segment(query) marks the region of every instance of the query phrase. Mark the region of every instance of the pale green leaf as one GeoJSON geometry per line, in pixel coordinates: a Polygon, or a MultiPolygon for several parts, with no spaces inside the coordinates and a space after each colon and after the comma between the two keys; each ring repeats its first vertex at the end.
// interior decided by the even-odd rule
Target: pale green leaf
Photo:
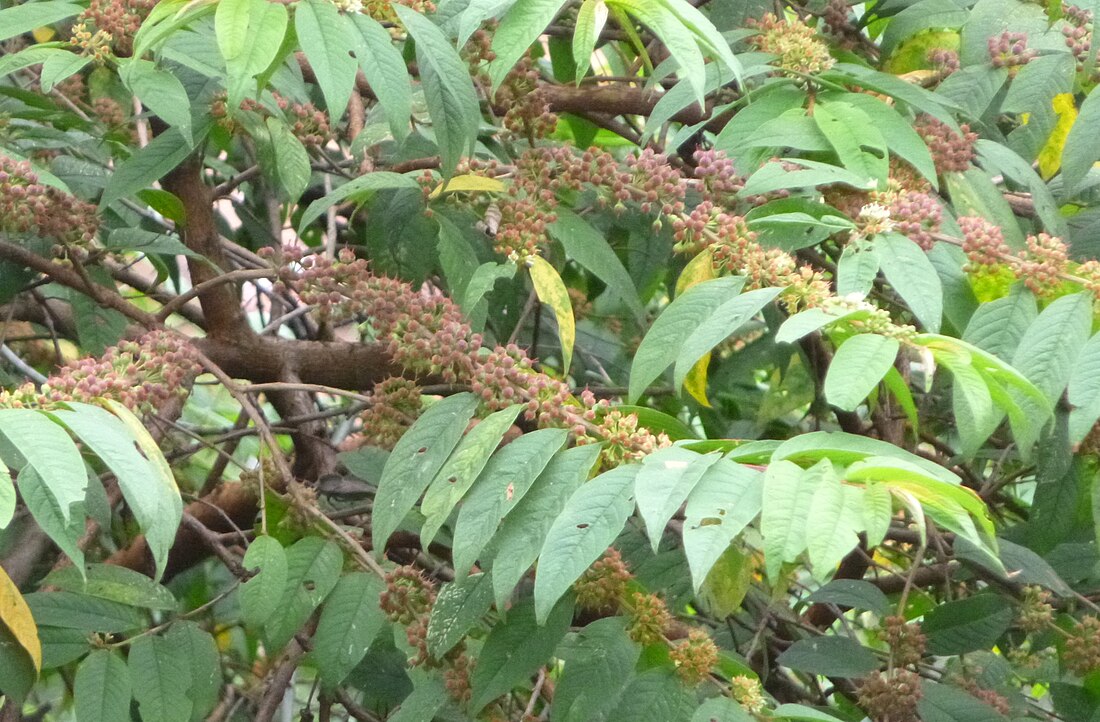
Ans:
{"type": "Polygon", "coordinates": [[[129,669],[126,663],[116,652],[104,649],[93,650],[77,667],[73,690],[74,713],[78,722],[130,722],[131,683],[129,669]]]}
{"type": "Polygon", "coordinates": [[[1007,296],[980,305],[973,313],[962,337],[966,341],[983,349],[1005,361],[1010,362],[1022,337],[1038,315],[1037,303],[1034,295],[1023,283],[1014,285],[1007,296]]]}
{"type": "Polygon", "coordinates": [[[544,542],[540,555],[534,590],[535,605],[539,622],[544,621],[554,606],[583,572],[604,553],[621,531],[633,509],[634,480],[639,470],[637,466],[624,465],[608,471],[583,485],[570,497],[561,513],[554,520],[544,542]]]}
{"type": "Polygon", "coordinates": [[[4,454],[3,461],[11,468],[23,468],[19,480],[23,484],[22,474],[29,468],[37,474],[38,481],[43,484],[64,523],[68,523],[73,518],[71,507],[84,502],[88,482],[85,467],[78,448],[62,427],[40,411],[28,409],[0,409],[0,433],[11,447],[0,447],[4,454]]]}
{"type": "Polygon", "coordinates": [[[66,591],[70,591],[133,606],[162,611],[175,611],[179,605],[171,591],[141,573],[119,566],[104,564],[90,564],[82,571],[73,566],[67,566],[55,569],[43,580],[42,585],[66,591]]]}
{"type": "Polygon", "coordinates": [[[279,541],[269,536],[258,536],[248,547],[242,562],[245,569],[256,573],[244,582],[239,589],[239,600],[242,618],[246,625],[257,627],[263,625],[276,610],[286,586],[288,571],[286,553],[279,541]]]}
{"type": "Polygon", "coordinates": [[[493,591],[489,574],[483,573],[465,577],[461,580],[449,583],[441,588],[433,605],[427,628],[427,642],[429,651],[436,659],[442,659],[489,610],[493,602],[493,591]]]}
{"type": "Polygon", "coordinates": [[[5,464],[0,463],[0,529],[5,529],[11,521],[14,515],[16,500],[16,495],[14,486],[9,469],[5,464]]]}
{"type": "Polygon", "coordinates": [[[274,652],[284,646],[302,626],[338,582],[343,561],[343,554],[335,543],[319,537],[304,537],[286,550],[287,566],[287,580],[275,612],[266,622],[264,628],[264,640],[266,648],[274,652]]]}
{"type": "Polygon", "coordinates": [[[882,183],[886,180],[889,168],[889,153],[886,142],[878,128],[863,111],[845,101],[818,104],[814,109],[813,119],[819,129],[826,138],[844,167],[862,177],[882,183]]]}
{"type": "Polygon", "coordinates": [[[934,332],[939,331],[943,313],[943,290],[939,275],[923,250],[914,242],[903,236],[895,234],[884,234],[876,238],[875,245],[881,268],[888,282],[901,297],[919,321],[928,330],[934,332]]]}
{"type": "Polygon", "coordinates": [[[137,59],[130,59],[121,67],[120,76],[130,90],[141,102],[170,126],[178,129],[187,144],[193,144],[192,127],[191,102],[181,81],[173,74],[159,68],[153,62],[137,59]]]}
{"type": "Polygon", "coordinates": [[[143,722],[189,722],[192,712],[193,702],[186,694],[192,683],[190,667],[186,658],[178,653],[176,645],[166,638],[146,635],[137,638],[130,647],[128,662],[133,694],[138,703],[143,722]]]}
{"type": "Polygon", "coordinates": [[[425,517],[421,533],[422,548],[427,548],[458,503],[474,483],[485,467],[490,457],[516,419],[522,407],[517,404],[496,412],[481,421],[468,432],[435,476],[425,492],[420,510],[425,517]]]}
{"type": "Polygon", "coordinates": [[[805,548],[805,532],[811,501],[821,477],[820,471],[805,471],[790,461],[778,460],[768,464],[763,485],[764,502],[761,517],[760,529],[764,539],[765,566],[769,577],[774,579],[785,561],[793,561],[805,548]]]}
{"type": "Polygon", "coordinates": [[[407,68],[388,31],[367,14],[358,13],[351,16],[352,21],[358,31],[355,44],[358,63],[384,111],[394,137],[399,141],[408,135],[410,118],[412,111],[412,93],[407,68]]]}
{"type": "MultiPolygon", "coordinates": [[[[27,509],[38,525],[66,556],[81,570],[84,565],[84,554],[78,543],[84,531],[85,502],[83,500],[65,507],[70,519],[66,520],[54,495],[34,467],[28,465],[22,468],[17,474],[17,484],[20,495],[27,509]]],[[[88,480],[82,469],[81,479],[88,480]]]]}
{"type": "Polygon", "coordinates": [[[553,20],[564,4],[564,0],[517,0],[501,20],[493,35],[492,50],[495,56],[489,70],[493,91],[497,89],[505,77],[553,20]]]}
{"type": "Polygon", "coordinates": [[[576,68],[575,78],[578,83],[586,75],[591,63],[591,57],[595,49],[597,41],[606,23],[608,15],[608,8],[604,0],[584,0],[578,10],[572,44],[573,57],[576,68]]]}
{"type": "MultiPolygon", "coordinates": [[[[1082,349],[1071,375],[1068,385],[1068,400],[1071,406],[1069,421],[1069,434],[1071,443],[1079,443],[1089,432],[1100,417],[1100,333],[1091,337],[1082,349]]],[[[4,514],[0,513],[0,522],[4,514]]]]}
{"type": "Polygon", "coordinates": [[[842,484],[831,464],[825,463],[820,469],[819,481],[811,499],[805,528],[807,552],[816,578],[821,579],[827,577],[841,560],[859,541],[858,533],[862,530],[862,507],[859,489],[842,484]]]}
{"type": "Polygon", "coordinates": [[[295,13],[295,28],[301,47],[310,63],[322,92],[330,118],[335,123],[343,116],[353,89],[358,63],[351,49],[355,47],[353,27],[347,16],[340,13],[335,4],[321,0],[304,0],[297,3],[295,13]]]}
{"type": "Polygon", "coordinates": [[[1048,400],[1053,403],[1065,389],[1077,357],[1087,342],[1092,328],[1092,294],[1083,292],[1058,298],[1042,311],[1021,339],[1013,358],[1012,365],[1042,391],[1048,400]]]}
{"type": "Polygon", "coordinates": [[[520,436],[493,455],[467,495],[459,511],[454,530],[453,557],[456,577],[460,579],[465,576],[496,531],[502,519],[524,498],[537,478],[551,461],[552,456],[566,443],[567,431],[563,429],[541,429],[520,436]]]}
{"type": "Polygon", "coordinates": [[[197,128],[193,128],[191,141],[185,137],[178,128],[173,128],[156,136],[143,148],[138,149],[134,154],[116,166],[100,199],[99,206],[102,210],[115,201],[135,194],[140,191],[149,187],[185,160],[191,153],[194,147],[192,141],[197,142],[204,138],[211,125],[208,118],[197,128]]]}
{"type": "Polygon", "coordinates": [[[222,682],[222,672],[218,646],[212,635],[200,627],[196,622],[189,620],[176,620],[164,635],[172,646],[176,655],[183,658],[190,671],[190,685],[186,693],[192,704],[191,722],[202,722],[216,706],[220,697],[222,682]]]}
{"type": "Polygon", "coordinates": [[[839,347],[829,365],[824,384],[824,392],[829,403],[845,411],[854,411],[879,383],[895,361],[900,345],[896,338],[874,334],[860,334],[850,338],[839,347]]]}
{"type": "Polygon", "coordinates": [[[506,504],[505,517],[484,555],[492,558],[492,580],[497,608],[503,609],[515,586],[537,558],[552,524],[560,515],[568,500],[588,476],[599,455],[599,445],[584,445],[561,452],[552,459],[523,498],[506,504]]]}
{"type": "Polygon", "coordinates": [[[43,26],[49,25],[81,13],[85,8],[78,4],[63,2],[35,2],[20,4],[0,10],[0,42],[43,26]]]}
{"type": "Polygon", "coordinates": [[[763,478],[759,472],[722,458],[709,468],[688,496],[683,527],[683,547],[691,573],[694,591],[698,592],[711,569],[737,535],[760,513],[763,503],[763,478]]]}
{"type": "Polygon", "coordinates": [[[298,226],[301,231],[319,217],[331,206],[349,199],[358,202],[363,202],[380,189],[419,188],[415,178],[387,171],[374,171],[360,176],[346,183],[325,196],[312,202],[303,213],[298,226]]]}
{"type": "Polygon", "coordinates": [[[672,447],[656,451],[643,459],[635,481],[635,495],[639,513],[645,523],[648,536],[654,553],[656,553],[668,522],[685,501],[706,472],[720,457],[716,455],[703,456],[680,447],[672,447]]]}
{"type": "Polygon", "coordinates": [[[867,296],[879,271],[879,263],[877,255],[873,247],[861,249],[854,244],[850,243],[845,246],[838,263],[837,276],[837,296],[846,297],[855,294],[862,298],[867,296]]]}
{"type": "Polygon", "coordinates": [[[40,75],[40,86],[44,93],[50,93],[56,84],[77,73],[92,61],[91,57],[73,53],[51,55],[43,62],[40,75]]]}
{"type": "Polygon", "coordinates": [[[632,362],[628,396],[631,401],[636,400],[650,383],[660,375],[678,356],[682,345],[714,312],[724,302],[738,294],[746,280],[737,275],[697,283],[679,296],[662,312],[641,342],[632,362]]]}
{"type": "Polygon", "coordinates": [[[385,624],[386,618],[379,605],[379,598],[385,588],[383,581],[372,574],[357,572],[341,577],[325,601],[313,639],[312,659],[317,666],[319,678],[326,687],[331,688],[341,683],[366,654],[371,643],[385,624]]]}

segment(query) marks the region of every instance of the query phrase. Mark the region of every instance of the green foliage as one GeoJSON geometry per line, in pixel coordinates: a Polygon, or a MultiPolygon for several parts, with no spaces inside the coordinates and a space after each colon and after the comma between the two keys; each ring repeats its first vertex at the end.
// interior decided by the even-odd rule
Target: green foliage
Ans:
{"type": "Polygon", "coordinates": [[[631,721],[1079,720],[1097,718],[1100,467],[1100,187],[1093,7],[1008,0],[834,0],[773,8],[734,0],[414,0],[410,2],[219,0],[9,0],[0,10],[0,719],[165,721],[303,719],[631,721]]]}

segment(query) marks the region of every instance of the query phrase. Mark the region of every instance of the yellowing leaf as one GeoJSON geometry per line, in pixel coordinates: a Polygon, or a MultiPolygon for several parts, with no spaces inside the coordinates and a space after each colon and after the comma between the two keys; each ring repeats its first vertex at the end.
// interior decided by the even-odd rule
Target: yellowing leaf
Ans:
{"type": "Polygon", "coordinates": [[[0,621],[12,634],[32,660],[36,673],[41,670],[41,648],[36,625],[29,608],[16,586],[4,570],[0,567],[0,621]]]}
{"type": "Polygon", "coordinates": [[[50,26],[45,26],[37,28],[32,31],[32,35],[36,43],[43,43],[52,40],[57,34],[55,29],[50,26]]]}
{"type": "Polygon", "coordinates": [[[500,180],[483,176],[468,174],[454,177],[436,187],[430,194],[430,198],[435,198],[445,192],[503,192],[506,188],[500,180]]]}
{"type": "Polygon", "coordinates": [[[575,321],[571,304],[566,287],[555,268],[541,257],[535,256],[528,261],[530,274],[536,293],[540,301],[550,307],[557,319],[559,336],[563,357],[563,373],[567,374],[570,368],[575,336],[575,321]]]}
{"type": "MultiPolygon", "coordinates": [[[[693,285],[716,278],[711,251],[708,247],[698,254],[687,264],[677,280],[676,289],[676,296],[680,295],[693,285]]],[[[696,362],[685,378],[684,383],[684,389],[703,406],[711,408],[706,395],[707,373],[711,354],[708,352],[696,362]]]]}
{"type": "Polygon", "coordinates": [[[677,280],[675,292],[678,297],[690,287],[702,282],[716,278],[713,266],[713,260],[711,251],[708,247],[695,256],[685,267],[677,280]]]}
{"type": "Polygon", "coordinates": [[[1077,118],[1077,110],[1072,93],[1062,93],[1055,96],[1052,102],[1052,106],[1057,116],[1055,126],[1038,156],[1038,163],[1040,174],[1044,180],[1050,179],[1061,167],[1063,153],[1068,135],[1077,118]]]}

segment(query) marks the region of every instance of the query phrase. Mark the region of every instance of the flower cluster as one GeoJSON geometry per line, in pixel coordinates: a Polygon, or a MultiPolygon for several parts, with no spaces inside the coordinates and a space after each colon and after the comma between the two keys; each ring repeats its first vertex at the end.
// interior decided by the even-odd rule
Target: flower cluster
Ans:
{"type": "Polygon", "coordinates": [[[16,160],[0,154],[0,231],[15,234],[32,234],[55,240],[65,247],[85,248],[92,243],[98,231],[98,221],[95,206],[41,182],[29,162],[16,160]]]}
{"type": "Polygon", "coordinates": [[[418,417],[421,409],[421,390],[413,381],[392,377],[376,383],[372,392],[370,407],[360,414],[361,432],[355,436],[354,449],[364,444],[391,450],[399,439],[418,417]]]}
{"type": "Polygon", "coordinates": [[[628,635],[635,641],[644,646],[660,643],[664,641],[666,632],[672,624],[673,619],[664,601],[655,594],[645,594],[641,592],[635,592],[632,596],[629,606],[630,616],[627,628],[628,635]]]}
{"type": "Polygon", "coordinates": [[[1061,274],[1065,271],[1068,260],[1068,250],[1062,239],[1043,233],[1027,236],[1025,251],[1011,261],[1013,271],[1037,296],[1051,293],[1061,282],[1061,274]]]}
{"type": "Polygon", "coordinates": [[[1062,9],[1065,22],[1061,29],[1066,45],[1077,62],[1078,70],[1082,69],[1090,54],[1093,30],[1093,23],[1092,12],[1073,5],[1063,4],[1062,9]]]}
{"type": "Polygon", "coordinates": [[[747,22],[748,26],[757,30],[758,34],[751,37],[747,40],[757,49],[777,56],[776,65],[781,69],[801,74],[811,74],[823,72],[832,67],[835,61],[830,55],[827,45],[819,38],[814,30],[799,19],[790,20],[777,18],[774,14],[769,13],[759,20],[751,19],[747,22]]]}
{"type": "Polygon", "coordinates": [[[617,548],[609,548],[600,559],[593,563],[573,585],[579,607],[597,615],[612,615],[618,612],[623,601],[626,597],[627,585],[634,578],[617,548]]]}
{"type": "Polygon", "coordinates": [[[494,250],[516,264],[523,263],[531,257],[540,255],[540,248],[547,244],[546,225],[557,219],[553,212],[543,210],[536,202],[529,198],[516,198],[499,203],[500,218],[494,241],[494,250]]]}
{"type": "Polygon", "coordinates": [[[968,259],[968,270],[972,271],[984,267],[996,266],[1003,263],[1010,251],[1000,228],[979,216],[963,216],[958,218],[958,222],[963,238],[962,248],[968,259]]]}
{"type": "Polygon", "coordinates": [[[109,349],[99,358],[90,357],[70,362],[47,380],[38,393],[29,385],[12,392],[0,392],[0,407],[21,407],[44,403],[75,401],[90,402],[100,399],[113,399],[135,411],[144,412],[159,408],[172,398],[186,396],[190,382],[201,370],[191,348],[182,337],[166,331],[154,330],[133,341],[123,341],[109,349]]]}
{"type": "Polygon", "coordinates": [[[1052,596],[1050,592],[1036,585],[1029,585],[1024,588],[1023,597],[1017,616],[1017,622],[1022,629],[1029,632],[1038,632],[1044,630],[1053,620],[1053,607],[1050,602],[1052,596]]]}
{"type": "Polygon", "coordinates": [[[822,15],[822,22],[831,34],[837,39],[840,46],[849,50],[855,48],[858,42],[859,29],[853,21],[851,10],[847,0],[828,0],[822,15]]]}
{"type": "Polygon", "coordinates": [[[956,132],[945,123],[929,115],[923,114],[916,119],[914,128],[926,143],[932,156],[936,170],[939,175],[952,171],[961,172],[967,170],[974,156],[974,144],[978,138],[977,134],[971,131],[967,124],[960,125],[960,132],[956,132]]]}
{"type": "Polygon", "coordinates": [[[676,669],[678,675],[688,686],[696,686],[709,677],[710,671],[717,663],[719,655],[717,647],[708,633],[701,628],[695,627],[690,630],[686,639],[680,640],[673,644],[669,653],[670,658],[676,669]]]}
{"type": "Polygon", "coordinates": [[[924,654],[926,638],[921,631],[919,623],[908,623],[902,616],[892,615],[882,619],[882,637],[889,647],[893,664],[897,667],[905,667],[915,665],[919,663],[924,654]]]}
{"type": "Polygon", "coordinates": [[[1004,31],[999,35],[988,38],[988,48],[993,68],[1007,68],[1010,76],[1014,76],[1021,68],[1037,56],[1037,50],[1027,48],[1027,33],[1004,31]]]}
{"type": "Polygon", "coordinates": [[[943,48],[936,48],[929,51],[927,55],[927,60],[930,65],[932,70],[936,73],[936,80],[939,81],[959,70],[961,66],[959,57],[956,51],[943,48]]]}
{"type": "Polygon", "coordinates": [[[670,446],[670,441],[666,434],[662,433],[655,435],[639,425],[636,414],[627,414],[617,410],[610,410],[603,414],[595,428],[588,436],[578,436],[578,444],[607,442],[601,455],[605,466],[612,467],[623,463],[640,460],[658,449],[670,446]]]}
{"type": "Polygon", "coordinates": [[[884,191],[875,191],[870,194],[872,202],[879,204],[886,209],[893,230],[906,236],[926,250],[930,250],[934,244],[934,234],[939,231],[942,218],[942,208],[933,195],[926,192],[904,189],[897,186],[896,181],[890,181],[891,187],[884,191]]]}
{"type": "Polygon", "coordinates": [[[669,164],[666,156],[655,152],[647,147],[642,152],[629,155],[626,160],[626,166],[629,171],[633,199],[638,202],[641,212],[645,214],[656,213],[666,216],[681,214],[684,209],[685,186],[682,175],[669,164]]]}
{"type": "Polygon", "coordinates": [[[305,147],[312,149],[322,147],[335,138],[326,113],[318,108],[312,103],[304,103],[294,102],[276,93],[274,95],[277,106],[287,115],[293,135],[299,139],[305,147]]]}
{"type": "Polygon", "coordinates": [[[733,205],[736,201],[738,195],[744,187],[744,180],[737,172],[732,162],[723,152],[710,149],[697,149],[693,154],[694,168],[693,175],[703,185],[700,189],[705,199],[720,206],[733,205]]]}
{"type": "Polygon", "coordinates": [[[860,705],[873,722],[919,722],[920,718],[917,711],[917,705],[922,695],[919,674],[906,669],[895,669],[890,672],[875,672],[865,678],[859,688],[858,697],[860,705]]]}
{"type": "MultiPolygon", "coordinates": [[[[89,34],[89,38],[100,38],[101,42],[91,42],[94,47],[109,46],[116,56],[127,57],[133,52],[133,39],[142,23],[156,3],[156,0],[91,0],[89,7],[79,15],[74,30],[74,39],[83,47],[88,48],[81,39],[84,34],[89,34]],[[77,30],[83,35],[78,37],[77,30]]],[[[93,51],[93,55],[99,60],[99,52],[93,51]]]]}
{"type": "Polygon", "coordinates": [[[1063,661],[1066,668],[1075,674],[1082,677],[1094,670],[1100,668],[1100,617],[1090,616],[1084,617],[1075,624],[1070,636],[1066,641],[1063,657],[1063,661]]]}
{"type": "Polygon", "coordinates": [[[1011,712],[1011,707],[1005,696],[999,693],[994,690],[983,687],[975,680],[967,676],[957,677],[955,681],[958,686],[965,690],[972,696],[993,708],[1002,715],[1008,717],[1011,712]]]}
{"type": "Polygon", "coordinates": [[[755,714],[761,712],[765,707],[767,703],[762,687],[758,679],[738,674],[730,679],[730,692],[732,697],[749,712],[755,714]]]}
{"type": "MultiPolygon", "coordinates": [[[[361,5],[367,14],[379,22],[392,23],[398,23],[397,15],[392,7],[394,3],[389,0],[365,0],[361,5]]],[[[396,0],[397,3],[408,7],[421,14],[433,14],[437,8],[436,3],[431,0],[396,0]]]]}
{"type": "Polygon", "coordinates": [[[533,142],[536,138],[544,138],[553,133],[557,124],[557,116],[550,111],[545,92],[539,82],[539,74],[529,53],[524,56],[508,74],[497,91],[495,99],[497,105],[507,108],[503,120],[504,128],[533,142]]]}

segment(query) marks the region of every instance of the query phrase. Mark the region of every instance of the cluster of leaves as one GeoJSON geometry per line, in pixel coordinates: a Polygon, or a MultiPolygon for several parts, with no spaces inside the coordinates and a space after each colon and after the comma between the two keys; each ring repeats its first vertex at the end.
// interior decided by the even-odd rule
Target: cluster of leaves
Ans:
{"type": "Polygon", "coordinates": [[[0,603],[0,719],[272,720],[278,711],[362,720],[912,720],[1091,719],[1100,713],[1094,678],[1100,668],[1100,488],[1096,485],[1100,439],[1100,250],[1097,246],[1100,108],[1092,7],[1001,0],[766,3],[737,0],[412,0],[396,3],[352,0],[42,0],[0,5],[0,603]]]}

